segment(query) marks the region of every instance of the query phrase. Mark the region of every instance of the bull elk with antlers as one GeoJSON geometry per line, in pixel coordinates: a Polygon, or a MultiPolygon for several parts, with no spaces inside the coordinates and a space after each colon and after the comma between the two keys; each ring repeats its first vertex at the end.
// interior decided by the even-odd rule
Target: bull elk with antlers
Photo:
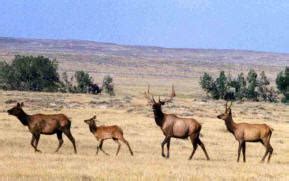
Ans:
{"type": "Polygon", "coordinates": [[[201,124],[196,121],[195,119],[191,118],[181,118],[177,116],[174,114],[167,114],[162,112],[162,106],[169,102],[171,102],[176,95],[175,93],[174,86],[172,86],[172,91],[169,99],[160,100],[160,96],[158,102],[156,102],[152,94],[150,97],[149,86],[147,92],[145,92],[145,98],[147,98],[149,104],[153,106],[152,107],[156,124],[160,127],[165,137],[165,138],[161,144],[162,152],[162,156],[165,157],[169,158],[170,141],[172,137],[173,138],[188,139],[186,138],[190,137],[193,147],[193,150],[189,158],[189,160],[191,160],[199,144],[204,152],[207,159],[208,160],[210,159],[208,155],[204,145],[200,139],[201,124]],[[167,155],[164,154],[164,147],[165,143],[167,146],[167,155]]]}
{"type": "Polygon", "coordinates": [[[263,162],[269,153],[268,160],[266,161],[270,162],[270,159],[273,152],[273,149],[270,143],[270,139],[272,134],[273,129],[267,125],[265,124],[259,124],[239,123],[235,123],[232,118],[232,113],[231,109],[232,103],[228,106],[226,101],[225,109],[225,113],[218,115],[217,118],[224,120],[228,131],[231,132],[239,143],[238,154],[237,162],[239,162],[240,154],[240,153],[242,149],[243,157],[243,162],[246,162],[246,158],[245,154],[246,150],[246,142],[260,142],[265,146],[266,150],[265,154],[262,159],[261,161],[263,162]]]}

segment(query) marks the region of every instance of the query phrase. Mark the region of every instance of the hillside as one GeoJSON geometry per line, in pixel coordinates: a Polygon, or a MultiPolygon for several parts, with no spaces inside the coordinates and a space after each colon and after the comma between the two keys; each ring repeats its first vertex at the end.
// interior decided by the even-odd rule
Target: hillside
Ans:
{"type": "Polygon", "coordinates": [[[289,54],[285,54],[237,50],[217,50],[195,49],[179,49],[155,47],[143,46],[130,46],[107,43],[101,43],[90,41],[68,40],[48,40],[34,39],[12,38],[0,38],[0,59],[9,61],[13,58],[15,54],[34,55],[43,55],[51,58],[55,58],[59,61],[60,72],[65,71],[71,73],[77,70],[84,70],[90,72],[98,83],[106,73],[114,76],[117,84],[124,86],[132,86],[137,84],[143,86],[149,83],[154,85],[165,86],[174,83],[180,84],[184,87],[190,88],[198,88],[198,80],[204,71],[216,74],[221,70],[225,70],[234,75],[242,71],[246,72],[250,69],[253,68],[259,71],[265,70],[271,80],[274,80],[278,72],[284,68],[284,66],[289,65],[289,54]]]}
{"type": "Polygon", "coordinates": [[[284,65],[289,62],[289,54],[285,54],[264,52],[260,52],[240,50],[225,50],[203,49],[185,49],[167,48],[147,46],[133,46],[121,45],[110,43],[101,43],[92,41],[70,40],[56,40],[34,39],[12,38],[0,38],[0,44],[1,56],[5,58],[5,53],[25,52],[30,53],[43,53],[47,54],[54,53],[77,54],[105,56],[110,56],[114,57],[117,56],[131,58],[135,58],[151,60],[161,59],[171,61],[184,61],[194,63],[209,62],[220,63],[257,64],[284,65]]]}

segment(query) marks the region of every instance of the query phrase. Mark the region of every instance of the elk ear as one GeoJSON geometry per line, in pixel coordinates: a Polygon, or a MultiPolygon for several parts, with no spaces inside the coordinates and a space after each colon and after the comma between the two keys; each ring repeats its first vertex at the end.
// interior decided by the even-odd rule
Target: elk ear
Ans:
{"type": "Polygon", "coordinates": [[[96,119],[96,115],[95,115],[91,118],[95,120],[96,119]]]}
{"type": "Polygon", "coordinates": [[[24,105],[23,101],[22,103],[21,101],[20,107],[23,107],[24,105]]]}
{"type": "Polygon", "coordinates": [[[165,105],[166,102],[165,101],[161,101],[160,97],[159,95],[159,100],[158,101],[161,105],[165,105]]]}

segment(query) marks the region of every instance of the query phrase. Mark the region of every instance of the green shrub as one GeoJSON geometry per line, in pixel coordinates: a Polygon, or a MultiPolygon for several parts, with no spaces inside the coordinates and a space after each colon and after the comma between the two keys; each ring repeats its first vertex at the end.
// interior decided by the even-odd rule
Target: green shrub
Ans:
{"type": "Polygon", "coordinates": [[[236,78],[232,78],[230,75],[226,76],[224,71],[221,71],[218,78],[216,80],[207,73],[204,73],[199,82],[203,90],[214,99],[218,99],[233,100],[237,99],[240,100],[244,99],[244,98],[256,101],[259,100],[274,102],[276,102],[278,98],[278,94],[273,87],[269,87],[270,83],[263,70],[260,75],[260,80],[257,74],[253,69],[248,72],[247,78],[243,75],[245,74],[241,73],[236,78]]]}
{"type": "Polygon", "coordinates": [[[84,93],[88,92],[88,89],[91,84],[93,84],[93,80],[91,76],[86,72],[82,71],[76,71],[75,74],[75,78],[77,85],[76,90],[78,91],[76,92],[84,93]]]}
{"type": "Polygon", "coordinates": [[[32,57],[34,56],[24,56],[16,55],[11,64],[5,62],[1,62],[0,67],[0,84],[2,88],[10,90],[43,91],[57,91],[61,83],[60,84],[59,76],[57,72],[58,65],[56,60],[51,60],[42,56],[32,57]]]}
{"type": "Polygon", "coordinates": [[[114,90],[113,79],[110,75],[105,75],[107,76],[104,76],[103,80],[102,89],[107,93],[112,96],[116,95],[115,94],[114,90]]]}
{"type": "Polygon", "coordinates": [[[255,70],[251,69],[248,73],[247,80],[248,81],[247,94],[246,96],[248,99],[257,100],[257,96],[258,96],[256,89],[257,85],[257,72],[256,74],[255,70]]]}
{"type": "Polygon", "coordinates": [[[282,98],[282,102],[287,103],[289,103],[289,67],[286,67],[284,71],[282,71],[277,75],[276,82],[278,90],[285,96],[282,98]]]}

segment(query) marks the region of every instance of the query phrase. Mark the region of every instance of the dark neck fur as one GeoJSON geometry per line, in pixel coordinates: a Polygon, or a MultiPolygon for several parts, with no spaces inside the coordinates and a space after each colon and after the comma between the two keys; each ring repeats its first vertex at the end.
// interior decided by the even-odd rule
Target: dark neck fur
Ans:
{"type": "Polygon", "coordinates": [[[17,115],[16,116],[20,121],[23,125],[27,126],[29,122],[29,116],[30,115],[26,114],[22,109],[21,112],[17,115]]]}
{"type": "Polygon", "coordinates": [[[234,134],[235,126],[235,124],[232,118],[232,115],[230,115],[225,121],[226,126],[228,131],[234,134]]]}
{"type": "Polygon", "coordinates": [[[89,127],[91,133],[95,133],[97,129],[97,126],[94,124],[90,124],[89,127]]]}
{"type": "Polygon", "coordinates": [[[156,109],[153,109],[155,120],[156,124],[161,127],[162,127],[164,120],[164,113],[162,111],[161,107],[160,107],[156,109]]]}

